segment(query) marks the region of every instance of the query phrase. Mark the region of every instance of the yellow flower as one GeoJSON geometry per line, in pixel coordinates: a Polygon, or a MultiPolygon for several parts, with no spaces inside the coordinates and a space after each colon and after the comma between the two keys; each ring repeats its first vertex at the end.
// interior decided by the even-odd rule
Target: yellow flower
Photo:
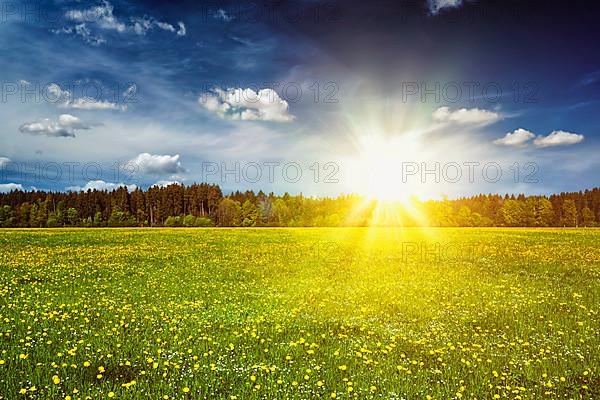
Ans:
{"type": "Polygon", "coordinates": [[[183,390],[184,393],[188,393],[190,391],[189,387],[184,387],[183,390]]]}
{"type": "Polygon", "coordinates": [[[111,391],[111,392],[108,393],[108,397],[111,398],[115,396],[115,393],[111,391]]]}
{"type": "Polygon", "coordinates": [[[59,377],[57,376],[59,375],[54,375],[52,378],[53,383],[56,385],[60,384],[61,381],[59,377]]]}
{"type": "Polygon", "coordinates": [[[23,388],[21,389],[20,389],[19,393],[21,394],[25,394],[27,393],[27,389],[23,388]]]}
{"type": "Polygon", "coordinates": [[[338,368],[343,371],[347,370],[347,366],[345,365],[340,365],[338,368]]]}

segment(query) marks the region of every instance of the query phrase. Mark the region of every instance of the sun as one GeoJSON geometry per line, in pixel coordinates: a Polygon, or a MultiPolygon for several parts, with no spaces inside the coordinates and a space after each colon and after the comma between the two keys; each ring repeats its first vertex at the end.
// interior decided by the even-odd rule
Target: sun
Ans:
{"type": "Polygon", "coordinates": [[[362,166],[365,170],[366,186],[364,193],[367,197],[388,202],[395,201],[407,201],[410,195],[407,190],[400,183],[402,168],[402,162],[394,151],[383,146],[371,147],[363,156],[362,166]]]}
{"type": "Polygon", "coordinates": [[[384,202],[394,202],[407,203],[412,198],[417,196],[408,180],[404,179],[407,166],[410,161],[408,157],[416,151],[416,143],[412,143],[409,138],[399,137],[388,139],[377,137],[365,137],[361,139],[360,154],[357,162],[359,179],[362,183],[361,193],[369,198],[384,202]]]}
{"type": "Polygon", "coordinates": [[[417,160],[426,153],[421,135],[417,131],[398,135],[386,135],[372,132],[355,138],[355,143],[357,151],[355,158],[351,160],[352,172],[352,183],[355,192],[363,196],[363,201],[355,207],[354,213],[359,216],[364,214],[365,210],[369,210],[370,219],[369,226],[377,227],[382,226],[412,226],[417,221],[422,224],[427,224],[419,204],[420,192],[423,188],[418,177],[413,176],[409,179],[405,179],[407,166],[414,166],[417,160]]]}

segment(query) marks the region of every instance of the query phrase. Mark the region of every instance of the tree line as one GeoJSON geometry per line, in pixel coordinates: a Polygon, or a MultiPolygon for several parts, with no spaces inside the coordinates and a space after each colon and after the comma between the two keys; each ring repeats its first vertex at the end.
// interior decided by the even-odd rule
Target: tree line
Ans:
{"type": "Polygon", "coordinates": [[[395,218],[379,219],[381,203],[356,195],[345,195],[334,198],[317,198],[285,194],[280,196],[270,193],[247,191],[224,195],[218,185],[202,183],[189,186],[174,184],[164,187],[153,186],[146,190],[138,189],[131,191],[124,187],[111,191],[90,190],[79,192],[13,191],[0,194],[0,227],[8,228],[15,227],[204,227],[213,226],[236,227],[316,227],[386,225],[454,227],[458,226],[563,227],[600,226],[600,188],[576,192],[539,196],[484,194],[456,199],[431,200],[422,202],[415,200],[408,206],[394,206],[395,218]]]}

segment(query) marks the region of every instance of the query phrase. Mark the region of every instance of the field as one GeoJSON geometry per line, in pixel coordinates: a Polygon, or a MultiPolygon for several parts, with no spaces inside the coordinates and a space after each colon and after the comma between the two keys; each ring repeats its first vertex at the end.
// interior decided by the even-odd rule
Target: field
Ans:
{"type": "Polygon", "coordinates": [[[0,230],[0,399],[305,399],[530,398],[600,399],[600,230],[578,229],[270,229],[0,230]]]}

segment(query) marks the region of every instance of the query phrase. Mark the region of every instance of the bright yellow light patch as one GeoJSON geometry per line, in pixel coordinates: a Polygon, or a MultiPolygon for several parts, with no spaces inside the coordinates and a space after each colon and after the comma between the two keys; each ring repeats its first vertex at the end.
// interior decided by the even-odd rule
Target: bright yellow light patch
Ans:
{"type": "Polygon", "coordinates": [[[370,136],[361,138],[360,158],[357,163],[358,167],[358,177],[365,187],[361,190],[366,197],[389,202],[398,202],[407,203],[411,197],[417,195],[411,189],[409,182],[403,182],[403,168],[410,154],[414,156],[417,151],[418,144],[411,135],[388,139],[370,136]]]}

